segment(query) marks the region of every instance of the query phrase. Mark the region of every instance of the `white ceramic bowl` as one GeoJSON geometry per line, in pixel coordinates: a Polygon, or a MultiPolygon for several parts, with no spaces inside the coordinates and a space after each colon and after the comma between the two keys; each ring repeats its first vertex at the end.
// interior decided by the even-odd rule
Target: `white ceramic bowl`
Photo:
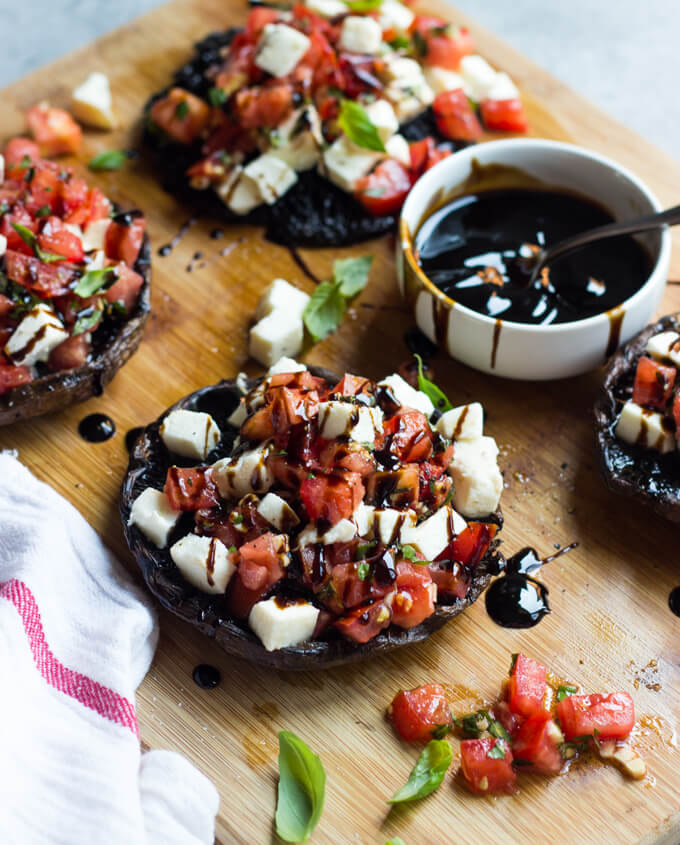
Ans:
{"type": "Polygon", "coordinates": [[[484,143],[466,148],[441,161],[419,179],[408,196],[401,213],[397,254],[398,277],[402,293],[412,305],[418,327],[451,356],[481,371],[508,378],[542,380],[572,376],[600,366],[619,344],[627,341],[648,323],[661,298],[667,277],[672,239],[667,228],[638,236],[652,257],[652,273],[638,291],[611,311],[577,321],[544,326],[524,324],[492,318],[474,311],[450,299],[430,281],[417,264],[412,251],[412,239],[428,212],[450,194],[455,194],[470,176],[475,161],[481,165],[498,164],[516,168],[538,179],[548,187],[568,189],[597,200],[614,214],[617,220],[662,210],[657,198],[637,177],[614,161],[574,145],[541,139],[510,139],[484,143]]]}

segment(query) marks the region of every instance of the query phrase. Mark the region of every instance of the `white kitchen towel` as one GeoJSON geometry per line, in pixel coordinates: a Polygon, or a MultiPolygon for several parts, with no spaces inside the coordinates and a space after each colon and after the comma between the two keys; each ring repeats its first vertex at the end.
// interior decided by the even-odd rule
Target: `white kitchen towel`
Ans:
{"type": "Polygon", "coordinates": [[[51,488],[40,482],[10,453],[0,453],[0,844],[5,845],[161,845],[201,845],[214,842],[214,823],[219,799],[214,785],[180,755],[166,751],[140,752],[134,693],[150,666],[157,640],[157,620],[147,597],[136,588],[81,515],[51,488]]]}

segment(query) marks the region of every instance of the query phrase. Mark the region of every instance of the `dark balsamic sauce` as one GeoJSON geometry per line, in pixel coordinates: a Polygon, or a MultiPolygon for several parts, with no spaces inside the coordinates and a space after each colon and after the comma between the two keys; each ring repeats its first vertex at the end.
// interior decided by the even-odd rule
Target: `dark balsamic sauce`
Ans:
{"type": "Polygon", "coordinates": [[[489,615],[496,624],[509,628],[529,628],[535,626],[547,614],[551,612],[548,600],[548,589],[533,576],[546,564],[577,547],[578,543],[571,543],[554,554],[540,559],[536,550],[530,547],[523,548],[504,562],[504,575],[493,582],[485,594],[486,608],[489,615]]]}
{"type": "Polygon", "coordinates": [[[144,429],[140,426],[141,427],[135,427],[131,429],[126,433],[125,438],[125,445],[128,452],[132,452],[132,451],[139,436],[144,429]]]}
{"type": "Polygon", "coordinates": [[[431,359],[437,352],[437,347],[418,327],[412,327],[405,332],[404,337],[404,341],[409,351],[412,355],[419,354],[424,361],[431,359]]]}
{"type": "Polygon", "coordinates": [[[676,587],[670,592],[668,601],[670,609],[676,616],[680,617],[680,587],[676,587]]]}
{"type": "Polygon", "coordinates": [[[158,255],[162,257],[166,257],[171,254],[172,250],[177,246],[192,226],[197,222],[197,218],[193,217],[186,221],[180,228],[175,236],[166,244],[161,246],[158,250],[158,255]]]}
{"type": "Polygon", "coordinates": [[[224,235],[224,230],[221,228],[213,228],[210,233],[210,238],[214,240],[220,240],[224,235]]]}
{"type": "Polygon", "coordinates": [[[194,668],[192,677],[194,681],[200,688],[208,690],[216,688],[221,679],[220,672],[213,666],[206,664],[200,664],[194,668]]]}
{"type": "Polygon", "coordinates": [[[109,416],[99,413],[93,413],[82,419],[78,427],[78,432],[83,439],[89,442],[103,442],[113,437],[116,431],[116,427],[114,422],[109,416]]]}
{"type": "Polygon", "coordinates": [[[534,251],[591,228],[613,221],[613,216],[605,209],[586,197],[554,190],[509,188],[482,191],[459,196],[434,212],[421,226],[415,238],[416,253],[420,265],[432,282],[453,299],[479,313],[495,318],[529,324],[563,323],[610,311],[640,288],[651,271],[651,260],[644,248],[629,235],[603,240],[567,255],[557,261],[532,286],[528,285],[534,251]]]}

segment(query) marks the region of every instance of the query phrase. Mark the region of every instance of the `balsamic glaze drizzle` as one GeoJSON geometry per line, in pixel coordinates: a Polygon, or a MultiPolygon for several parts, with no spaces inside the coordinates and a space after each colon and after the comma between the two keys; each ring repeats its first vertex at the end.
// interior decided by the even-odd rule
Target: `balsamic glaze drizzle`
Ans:
{"type": "Polygon", "coordinates": [[[200,664],[194,668],[192,676],[194,681],[200,688],[208,690],[213,689],[220,683],[221,677],[219,670],[208,664],[200,664]]]}
{"type": "Polygon", "coordinates": [[[668,601],[670,609],[675,615],[680,617],[680,587],[676,587],[670,592],[668,601]]]}
{"type": "Polygon", "coordinates": [[[132,451],[135,445],[136,441],[143,430],[143,427],[135,427],[131,429],[126,433],[125,438],[125,445],[128,452],[132,451]]]}
{"type": "Polygon", "coordinates": [[[89,442],[103,442],[113,437],[116,431],[116,427],[114,422],[109,416],[99,413],[94,413],[87,416],[80,421],[78,428],[78,432],[83,439],[89,442]]]}

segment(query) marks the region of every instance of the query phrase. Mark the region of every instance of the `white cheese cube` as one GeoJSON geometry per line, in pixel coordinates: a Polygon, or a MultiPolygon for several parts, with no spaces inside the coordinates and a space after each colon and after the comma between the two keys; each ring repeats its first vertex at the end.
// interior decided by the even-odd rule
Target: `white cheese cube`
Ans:
{"type": "Polygon", "coordinates": [[[257,183],[253,180],[243,176],[243,169],[239,166],[232,171],[232,176],[217,187],[217,193],[230,210],[239,215],[245,215],[264,202],[257,183]]]}
{"type": "Polygon", "coordinates": [[[245,166],[235,192],[237,191],[242,182],[250,182],[257,186],[261,200],[271,206],[297,182],[297,174],[285,161],[270,153],[265,153],[252,161],[245,166]]]}
{"type": "Polygon", "coordinates": [[[294,373],[306,371],[307,369],[306,365],[293,359],[285,356],[281,358],[268,369],[267,374],[268,377],[279,374],[286,373],[294,373]]]}
{"type": "Polygon", "coordinates": [[[352,518],[357,528],[357,534],[362,537],[367,537],[373,528],[374,516],[375,507],[367,505],[362,502],[358,506],[352,516],[352,518]]]}
{"type": "Polygon", "coordinates": [[[93,72],[72,92],[71,112],[77,120],[87,125],[102,129],[114,129],[117,125],[117,121],[113,111],[111,90],[108,78],[103,72],[93,72]]]}
{"type": "Polygon", "coordinates": [[[294,171],[305,171],[315,166],[319,161],[324,145],[320,119],[318,113],[313,105],[306,105],[292,113],[289,118],[270,133],[273,144],[269,152],[288,164],[294,171]]]}
{"type": "Polygon", "coordinates": [[[307,0],[306,7],[316,14],[326,18],[331,18],[338,17],[347,13],[348,9],[347,5],[341,0],[307,0]]]}
{"type": "Polygon", "coordinates": [[[423,78],[423,71],[421,66],[416,60],[396,54],[386,55],[383,60],[379,71],[381,80],[387,84],[394,82],[413,83],[419,83],[423,78]]]}
{"type": "Polygon", "coordinates": [[[107,217],[89,223],[83,232],[81,239],[84,252],[90,252],[96,250],[104,250],[105,245],[106,233],[112,221],[107,217]]]}
{"type": "Polygon", "coordinates": [[[480,102],[488,98],[488,94],[496,80],[497,73],[481,55],[474,54],[462,57],[460,68],[464,83],[464,90],[467,96],[476,102],[480,102]]]}
{"type": "Polygon", "coordinates": [[[321,171],[336,185],[347,192],[353,192],[359,180],[370,173],[373,169],[384,157],[384,153],[370,150],[359,147],[349,140],[346,136],[342,135],[324,152],[320,166],[321,171]]]}
{"type": "Polygon", "coordinates": [[[384,65],[380,73],[382,80],[387,84],[383,94],[393,105],[398,121],[402,123],[420,112],[426,107],[431,104],[434,98],[434,93],[426,81],[421,67],[418,62],[412,59],[396,55],[387,55],[384,61],[384,65]]]}
{"type": "Polygon", "coordinates": [[[453,458],[448,471],[453,480],[453,504],[465,517],[472,518],[483,517],[495,511],[498,506],[503,487],[502,477],[497,465],[498,448],[493,437],[484,436],[474,440],[458,440],[455,445],[453,458]]]}
{"type": "Polygon", "coordinates": [[[372,18],[365,16],[357,16],[349,15],[343,21],[340,33],[339,48],[349,52],[371,55],[376,55],[381,52],[382,44],[382,30],[380,24],[372,18]]]}
{"type": "Polygon", "coordinates": [[[299,524],[299,519],[295,512],[285,500],[276,494],[271,492],[266,494],[259,504],[257,509],[261,516],[281,532],[287,533],[294,527],[299,524]]]}
{"type": "Polygon", "coordinates": [[[104,250],[98,250],[91,256],[87,266],[87,271],[105,269],[107,260],[104,250]]]}
{"type": "Polygon", "coordinates": [[[666,453],[675,450],[675,439],[673,431],[665,427],[663,414],[646,409],[629,400],[624,404],[615,428],[615,435],[626,442],[632,444],[637,444],[643,447],[654,449],[662,453],[666,453]]]}
{"type": "Polygon", "coordinates": [[[201,460],[205,459],[209,452],[216,447],[221,438],[221,432],[211,415],[206,413],[181,409],[173,411],[165,417],[160,427],[160,435],[167,448],[172,452],[181,456],[201,460]]]}
{"type": "Polygon", "coordinates": [[[249,625],[261,641],[267,651],[271,651],[296,645],[310,639],[316,626],[320,611],[308,602],[301,600],[289,604],[285,600],[275,597],[255,603],[248,618],[249,625]]]}
{"type": "Polygon", "coordinates": [[[266,458],[271,450],[271,443],[267,441],[256,448],[245,452],[237,456],[220,459],[213,466],[214,478],[221,496],[226,499],[233,498],[240,498],[249,493],[264,493],[272,486],[274,478],[266,464],[266,458]]]}
{"type": "Polygon", "coordinates": [[[407,140],[401,134],[395,134],[385,142],[385,148],[388,155],[398,161],[406,167],[410,168],[411,164],[410,146],[407,140]]]}
{"type": "Polygon", "coordinates": [[[170,533],[181,516],[181,512],[173,510],[167,495],[163,492],[148,487],[136,498],[132,505],[127,525],[134,525],[152,542],[159,548],[164,548],[167,544],[170,533]]]}
{"type": "Polygon", "coordinates": [[[415,389],[410,385],[399,375],[395,373],[385,378],[378,383],[378,388],[382,387],[387,388],[391,395],[401,406],[415,409],[420,411],[428,417],[432,414],[435,409],[432,402],[426,394],[415,389]]]}
{"type": "Polygon", "coordinates": [[[4,235],[0,235],[0,257],[1,257],[5,254],[7,245],[7,239],[4,235]]]}
{"type": "Polygon", "coordinates": [[[21,321],[15,329],[5,347],[5,353],[17,365],[33,366],[38,362],[46,362],[52,350],[66,340],[69,336],[53,309],[46,304],[42,303],[35,306],[21,321]]]}
{"type": "Polygon", "coordinates": [[[445,437],[452,440],[474,440],[483,436],[483,406],[479,403],[473,403],[450,409],[442,415],[435,426],[436,430],[445,437]]]}
{"type": "Polygon", "coordinates": [[[466,529],[467,524],[461,515],[448,504],[438,509],[434,514],[414,528],[410,528],[401,532],[401,543],[414,546],[426,559],[432,561],[443,551],[456,534],[460,533],[466,529]]]}
{"type": "Polygon", "coordinates": [[[402,511],[397,509],[385,508],[386,509],[376,508],[373,514],[373,537],[386,545],[392,545],[405,536],[410,536],[416,525],[416,513],[411,510],[402,511]]]}
{"type": "Polygon", "coordinates": [[[652,336],[648,341],[646,347],[647,354],[661,362],[671,360],[676,366],[680,366],[680,335],[673,331],[668,331],[652,336]],[[677,343],[679,348],[674,348],[677,343]]]}
{"type": "Polygon", "coordinates": [[[449,91],[453,91],[464,87],[464,81],[462,76],[458,73],[442,67],[434,66],[425,66],[424,73],[427,82],[435,95],[449,91]]]}
{"type": "Polygon", "coordinates": [[[516,99],[520,97],[519,91],[507,73],[503,72],[497,72],[493,81],[488,87],[486,91],[486,99],[497,101],[502,101],[516,99]]]}
{"type": "Polygon", "coordinates": [[[280,77],[286,76],[292,72],[308,50],[311,44],[310,40],[304,33],[284,24],[270,23],[265,26],[258,42],[254,63],[261,69],[273,76],[280,77]]]}
{"type": "Polygon", "coordinates": [[[220,539],[190,534],[177,541],[170,549],[170,556],[187,581],[201,591],[213,594],[223,594],[236,569],[234,560],[236,553],[230,553],[220,539]]]}
{"type": "Polygon", "coordinates": [[[383,0],[378,9],[379,16],[378,21],[382,30],[392,29],[405,32],[409,29],[415,17],[414,13],[403,3],[398,0],[383,0]]]}
{"type": "Polygon", "coordinates": [[[308,545],[319,543],[326,545],[335,543],[348,542],[358,535],[357,526],[353,520],[347,519],[341,519],[322,535],[318,534],[315,524],[311,523],[306,526],[300,533],[297,539],[298,547],[302,548],[308,545]]]}
{"type": "Polygon", "coordinates": [[[302,319],[283,310],[277,310],[262,319],[251,328],[249,336],[249,355],[265,366],[270,366],[284,356],[295,356],[301,351],[304,338],[304,328],[302,319]]]}
{"type": "Polygon", "coordinates": [[[227,421],[230,425],[239,429],[248,417],[248,413],[245,402],[242,400],[236,408],[228,418],[227,421]]]}
{"type": "Polygon", "coordinates": [[[1,153],[0,156],[0,182],[4,181],[5,177],[5,162],[4,157],[1,153]]]}
{"type": "Polygon", "coordinates": [[[281,278],[276,278],[265,289],[259,299],[254,319],[259,320],[277,310],[283,311],[297,318],[301,318],[306,307],[310,300],[310,296],[303,291],[281,278]]]}
{"type": "Polygon", "coordinates": [[[387,142],[398,130],[399,124],[392,105],[386,99],[377,99],[372,103],[365,106],[365,111],[383,143],[387,142]]]}
{"type": "Polygon", "coordinates": [[[320,403],[318,416],[319,432],[322,438],[329,440],[340,437],[346,437],[357,442],[374,444],[376,432],[382,431],[382,410],[376,407],[357,406],[349,402],[334,401],[320,403]]]}

